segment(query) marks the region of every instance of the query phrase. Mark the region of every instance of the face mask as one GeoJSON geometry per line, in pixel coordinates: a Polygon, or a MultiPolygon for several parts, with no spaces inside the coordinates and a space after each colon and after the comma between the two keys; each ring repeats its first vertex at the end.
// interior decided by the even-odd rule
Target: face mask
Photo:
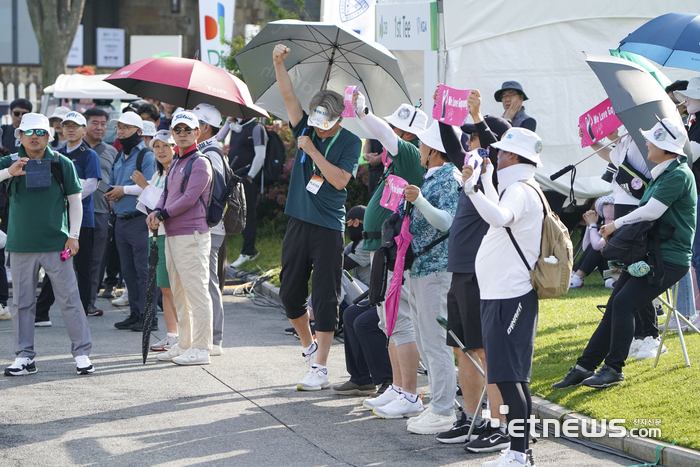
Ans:
{"type": "Polygon", "coordinates": [[[697,99],[687,98],[687,112],[691,115],[695,114],[699,112],[700,112],[700,99],[697,99]]]}
{"type": "Polygon", "coordinates": [[[362,234],[363,230],[362,224],[361,224],[356,227],[351,227],[353,226],[346,227],[349,236],[352,242],[358,242],[363,239],[362,238],[362,234]]]}

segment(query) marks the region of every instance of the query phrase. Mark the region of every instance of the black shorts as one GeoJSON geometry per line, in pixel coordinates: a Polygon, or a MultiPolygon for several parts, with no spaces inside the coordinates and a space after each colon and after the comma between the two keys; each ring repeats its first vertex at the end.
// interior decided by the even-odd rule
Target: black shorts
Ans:
{"type": "MultiPolygon", "coordinates": [[[[481,306],[480,295],[476,274],[472,273],[453,273],[451,285],[447,297],[448,322],[454,333],[468,350],[473,350],[483,348],[480,306],[481,306]]],[[[447,345],[453,347],[459,347],[448,332],[447,339],[447,345]]]]}
{"type": "Polygon", "coordinates": [[[536,291],[532,290],[519,298],[496,300],[481,300],[481,307],[482,329],[488,373],[488,383],[511,382],[522,382],[529,383],[531,372],[538,318],[538,299],[536,291]]]}

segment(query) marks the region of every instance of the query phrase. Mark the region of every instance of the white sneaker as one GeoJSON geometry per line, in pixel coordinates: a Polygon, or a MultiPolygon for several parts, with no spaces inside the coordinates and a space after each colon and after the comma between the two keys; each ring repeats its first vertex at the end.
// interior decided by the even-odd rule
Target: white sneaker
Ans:
{"type": "Polygon", "coordinates": [[[440,415],[431,411],[420,420],[415,421],[409,424],[407,428],[409,432],[420,434],[437,434],[451,429],[456,419],[456,417],[454,413],[448,416],[440,415]]]}
{"type": "Polygon", "coordinates": [[[123,293],[117,298],[113,300],[111,300],[111,304],[114,306],[122,307],[123,306],[128,306],[129,304],[128,289],[125,289],[123,293]]]}
{"type": "Polygon", "coordinates": [[[29,375],[37,373],[37,371],[34,360],[30,358],[26,357],[16,357],[13,363],[9,367],[5,368],[4,373],[5,376],[22,376],[29,375]]]}
{"type": "Polygon", "coordinates": [[[306,367],[308,372],[316,363],[318,352],[318,345],[315,339],[312,344],[312,351],[308,354],[301,353],[304,358],[306,367]]]}
{"type": "Polygon", "coordinates": [[[35,322],[35,327],[50,327],[52,326],[52,322],[49,320],[45,321],[43,321],[35,322]]]}
{"type": "Polygon", "coordinates": [[[11,318],[11,314],[9,306],[4,306],[0,305],[0,321],[6,320],[10,320],[11,318]]]}
{"type": "Polygon", "coordinates": [[[76,361],[77,375],[86,375],[90,374],[94,372],[94,368],[88,356],[86,355],[81,355],[74,357],[75,361],[76,361]]]}
{"type": "Polygon", "coordinates": [[[160,361],[170,361],[174,358],[182,355],[186,352],[177,344],[173,344],[169,350],[165,352],[156,355],[156,359],[160,361]]]}
{"type": "Polygon", "coordinates": [[[637,355],[643,344],[644,340],[642,339],[633,339],[633,340],[630,346],[629,352],[627,358],[631,358],[637,355]]]}
{"type": "Polygon", "coordinates": [[[668,326],[668,331],[678,331],[678,320],[681,324],[681,330],[686,331],[690,329],[684,322],[672,317],[668,317],[664,325],[658,327],[661,332],[668,326]]]}
{"type": "Polygon", "coordinates": [[[385,392],[378,397],[365,399],[363,402],[363,406],[369,410],[373,410],[377,408],[382,407],[388,404],[399,397],[401,395],[393,384],[388,387],[385,392]]]}
{"type": "Polygon", "coordinates": [[[605,288],[613,289],[615,285],[616,281],[613,278],[609,278],[605,280],[604,284],[605,288]]]}
{"type": "Polygon", "coordinates": [[[584,282],[583,278],[574,273],[572,273],[570,279],[570,283],[569,288],[579,288],[584,286],[584,282]]]}
{"type": "Polygon", "coordinates": [[[485,462],[480,465],[483,467],[512,467],[527,466],[527,460],[523,463],[516,459],[516,455],[513,451],[509,450],[505,450],[498,459],[491,461],[485,462]]]}
{"type": "Polygon", "coordinates": [[[204,349],[198,349],[191,347],[181,355],[173,358],[171,362],[181,365],[206,365],[210,363],[210,358],[208,350],[204,349]]]}
{"type": "Polygon", "coordinates": [[[211,350],[209,351],[209,355],[212,356],[222,356],[223,354],[223,350],[221,345],[213,345],[211,350]]]}
{"type": "Polygon", "coordinates": [[[246,262],[249,261],[257,259],[259,257],[260,253],[259,252],[254,255],[248,255],[240,254],[236,261],[233,262],[233,263],[229,266],[233,268],[237,268],[239,267],[246,262]]]}
{"type": "Polygon", "coordinates": [[[423,412],[422,400],[418,396],[415,402],[410,402],[404,394],[400,394],[397,398],[384,406],[375,408],[373,412],[376,416],[385,419],[398,419],[417,415],[423,412]]]}
{"type": "Polygon", "coordinates": [[[318,367],[313,367],[309,370],[304,378],[297,386],[297,391],[316,391],[330,388],[331,384],[326,369],[325,371],[318,367]]]}
{"type": "MultiPolygon", "coordinates": [[[[640,360],[654,358],[656,357],[660,343],[660,338],[653,339],[649,336],[647,336],[644,341],[644,343],[639,351],[636,356],[636,360],[640,360]]],[[[668,350],[664,345],[660,353],[663,354],[668,353],[668,350]]]]}
{"type": "Polygon", "coordinates": [[[424,411],[420,414],[419,415],[414,417],[410,417],[407,421],[407,425],[411,425],[410,424],[423,419],[431,410],[432,404],[428,404],[427,406],[424,406],[424,411]]]}

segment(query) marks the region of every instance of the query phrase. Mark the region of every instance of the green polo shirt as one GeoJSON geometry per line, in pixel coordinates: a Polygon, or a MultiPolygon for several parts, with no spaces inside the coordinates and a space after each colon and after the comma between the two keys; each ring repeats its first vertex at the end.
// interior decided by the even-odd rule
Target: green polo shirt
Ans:
{"type": "MultiPolygon", "coordinates": [[[[7,183],[12,185],[12,194],[9,199],[9,217],[6,250],[10,252],[26,253],[64,251],[69,232],[68,225],[67,205],[59,184],[51,173],[51,185],[43,192],[28,192],[26,188],[26,176],[11,177],[7,183]]],[[[73,162],[63,155],[59,155],[64,181],[64,188],[67,195],[80,193],[82,189],[73,162]]],[[[13,156],[7,156],[0,159],[0,170],[10,167],[15,161],[17,157],[27,157],[24,149],[21,145],[17,154],[13,156]]],[[[55,154],[47,147],[42,160],[49,162],[53,160],[55,154]]]]}
{"type": "MultiPolygon", "coordinates": [[[[407,142],[397,137],[398,141],[398,151],[396,155],[389,155],[392,159],[392,164],[391,173],[406,180],[409,184],[421,187],[423,183],[423,179],[426,169],[421,166],[420,153],[418,146],[418,139],[407,142]]],[[[363,223],[363,227],[366,232],[381,232],[382,225],[392,212],[380,205],[384,185],[382,182],[375,191],[366,209],[363,223]]],[[[376,251],[381,245],[381,239],[368,239],[363,240],[363,250],[376,251]]]]}
{"type": "MultiPolygon", "coordinates": [[[[347,196],[347,189],[338,190],[325,180],[316,194],[309,192],[306,187],[314,173],[322,175],[318,167],[314,168],[312,159],[308,154],[302,164],[302,152],[297,148],[289,187],[285,213],[290,216],[312,224],[343,232],[345,228],[345,203],[347,196]]],[[[321,154],[325,154],[327,161],[339,168],[355,176],[357,171],[357,161],[362,148],[362,142],[356,135],[341,127],[334,142],[332,136],[323,140],[317,137],[312,138],[315,146],[321,154]]],[[[298,138],[308,125],[308,115],[305,111],[302,118],[292,130],[294,137],[298,138]]],[[[311,136],[307,130],[306,136],[311,136]]]]}
{"type": "MultiPolygon", "coordinates": [[[[696,206],[697,202],[696,187],[694,177],[686,162],[686,156],[680,156],[681,162],[674,161],[658,177],[650,182],[640,202],[640,206],[646,204],[651,197],[669,207],[659,219],[675,226],[675,230],[670,240],[660,242],[662,261],[682,266],[690,266],[693,242],[696,224],[696,206]]],[[[662,223],[661,230],[662,239],[667,235],[667,229],[662,223]]],[[[654,244],[649,242],[649,252],[654,252],[654,244]]]]}

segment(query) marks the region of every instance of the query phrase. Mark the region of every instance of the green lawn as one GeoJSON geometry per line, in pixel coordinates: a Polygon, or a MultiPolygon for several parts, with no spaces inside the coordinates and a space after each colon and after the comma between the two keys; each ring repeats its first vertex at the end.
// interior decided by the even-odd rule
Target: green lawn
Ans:
{"type": "MultiPolygon", "coordinates": [[[[552,390],[551,385],[560,380],[575,363],[603,315],[595,307],[606,303],[611,291],[603,287],[600,276],[597,272],[585,279],[586,287],[572,290],[562,298],[541,301],[531,387],[532,394],[596,419],[626,419],[628,428],[640,427],[634,420],[661,420],[662,440],[700,450],[700,347],[700,336],[685,334],[692,367],[686,368],[677,333],[668,333],[666,345],[670,352],[662,356],[656,369],[653,368],[653,359],[641,361],[628,360],[624,370],[626,381],[618,386],[601,390],[580,387],[566,390],[552,390]]],[[[262,227],[259,231],[257,247],[261,254],[259,258],[243,265],[244,269],[261,272],[279,267],[282,242],[281,235],[273,233],[270,228],[262,227]]],[[[228,259],[233,262],[239,255],[242,242],[241,235],[228,239],[228,259]]],[[[278,286],[279,280],[276,274],[271,281],[278,286]]]]}
{"type": "Polygon", "coordinates": [[[661,420],[662,440],[696,449],[700,449],[700,359],[700,335],[684,333],[692,367],[686,368],[677,332],[669,332],[665,344],[670,352],[661,356],[658,367],[653,369],[653,359],[640,361],[628,360],[624,370],[626,381],[619,386],[598,390],[582,386],[566,390],[552,390],[551,385],[559,381],[575,363],[602,316],[595,305],[606,303],[611,291],[604,288],[599,275],[596,271],[591,277],[586,278],[586,287],[573,290],[560,299],[541,301],[532,375],[531,393],[540,397],[596,419],[626,419],[628,428],[640,427],[634,420],[661,420]]]}

